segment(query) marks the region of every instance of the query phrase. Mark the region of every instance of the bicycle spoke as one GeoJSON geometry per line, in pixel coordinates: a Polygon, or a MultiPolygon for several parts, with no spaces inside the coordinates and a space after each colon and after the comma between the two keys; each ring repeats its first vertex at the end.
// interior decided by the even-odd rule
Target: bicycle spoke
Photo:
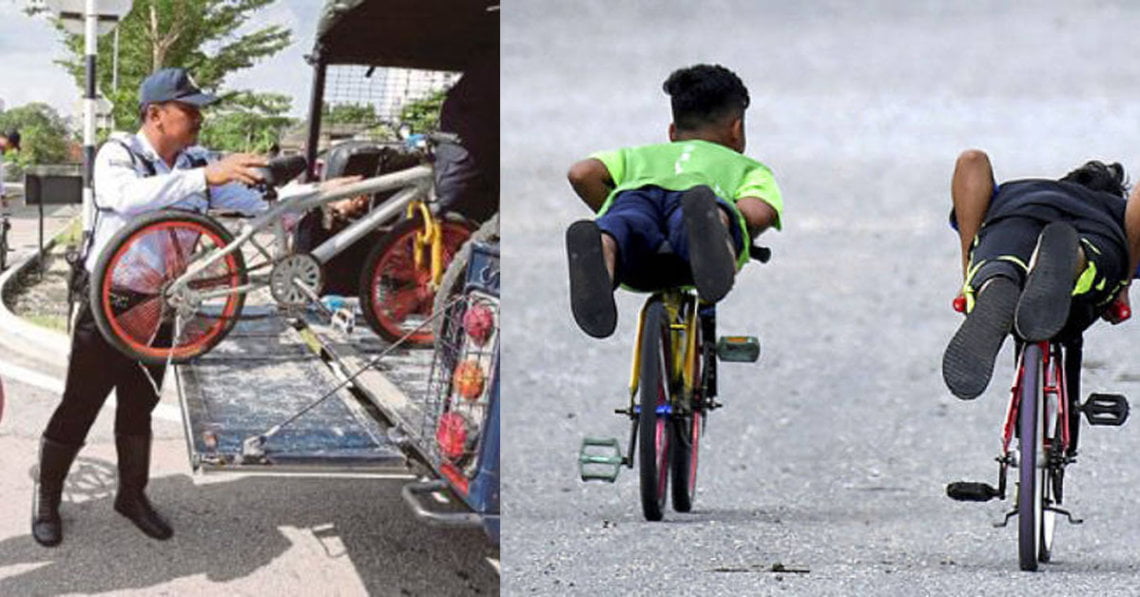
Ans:
{"type": "Polygon", "coordinates": [[[116,315],[115,319],[121,328],[125,330],[130,337],[136,341],[146,340],[146,345],[149,346],[158,330],[162,320],[162,302],[158,296],[141,301],[125,311],[116,315]]]}

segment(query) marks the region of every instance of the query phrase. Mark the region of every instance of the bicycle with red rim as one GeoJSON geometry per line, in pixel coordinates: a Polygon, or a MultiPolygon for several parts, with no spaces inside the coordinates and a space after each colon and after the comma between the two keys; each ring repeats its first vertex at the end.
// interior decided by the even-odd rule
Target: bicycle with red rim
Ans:
{"type": "MultiPolygon", "coordinates": [[[[635,449],[638,455],[641,505],[644,516],[649,521],[662,521],[672,480],[672,508],[679,512],[691,512],[695,493],[701,440],[709,413],[722,405],[717,400],[717,361],[754,362],[759,358],[760,346],[757,338],[749,336],[716,336],[716,305],[702,301],[693,288],[673,288],[651,294],[640,311],[629,388],[629,405],[614,412],[629,418],[631,426],[627,451],[623,454],[617,438],[585,437],[579,455],[579,471],[583,481],[616,481],[622,467],[633,468],[635,449]]],[[[752,258],[763,263],[770,259],[770,249],[754,246],[750,248],[752,258]]]]}
{"type": "Polygon", "coordinates": [[[278,199],[276,188],[306,169],[302,157],[278,158],[263,170],[262,192],[273,202],[267,211],[245,224],[235,238],[216,218],[195,212],[169,209],[147,214],[116,233],[97,262],[90,287],[90,301],[95,322],[108,341],[127,356],[146,363],[184,362],[207,352],[227,336],[240,316],[247,293],[267,287],[277,305],[289,311],[319,304],[324,264],[373,230],[382,229],[385,234],[366,259],[361,273],[359,294],[365,319],[378,335],[392,342],[429,346],[433,341],[430,319],[434,297],[448,264],[475,228],[469,221],[437,212],[431,149],[437,142],[459,142],[454,134],[435,133],[410,137],[423,157],[421,165],[322,191],[316,184],[285,188],[278,199]],[[307,253],[289,251],[283,219],[289,214],[301,214],[339,199],[386,192],[397,192],[352,224],[307,253]],[[254,236],[263,231],[273,233],[272,245],[254,236]]]}
{"type": "MultiPolygon", "coordinates": [[[[1040,562],[1049,562],[1052,556],[1054,532],[1058,515],[1074,524],[1084,522],[1063,508],[1065,469],[1076,461],[1082,414],[1092,426],[1121,426],[1127,420],[1129,411],[1128,401],[1123,395],[1092,393],[1082,404],[1079,400],[1083,339],[1079,336],[1073,339],[1028,342],[1016,337],[1016,367],[1010,398],[1001,432],[1001,450],[996,459],[999,465],[998,486],[975,482],[955,482],[946,486],[947,496],[958,501],[983,502],[1007,497],[1007,477],[1010,467],[1018,470],[1014,505],[994,527],[1005,527],[1013,516],[1018,518],[1018,549],[1020,570],[1036,571],[1040,562]]],[[[1114,302],[1110,307],[1116,320],[1122,321],[1132,316],[1128,306],[1114,302]]],[[[953,306],[956,311],[966,313],[965,299],[959,295],[953,306]]]]}

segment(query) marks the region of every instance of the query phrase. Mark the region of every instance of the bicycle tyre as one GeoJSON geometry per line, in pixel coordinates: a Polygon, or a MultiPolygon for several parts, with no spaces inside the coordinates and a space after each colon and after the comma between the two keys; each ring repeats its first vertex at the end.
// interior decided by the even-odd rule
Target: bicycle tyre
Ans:
{"type": "MultiPolygon", "coordinates": [[[[358,294],[365,320],[373,331],[389,342],[394,342],[421,323],[417,316],[427,319],[432,313],[435,293],[431,286],[430,249],[425,249],[421,266],[417,269],[414,262],[415,252],[415,235],[423,230],[422,217],[417,213],[414,217],[402,220],[391,229],[368,255],[361,272],[358,294]]],[[[443,238],[443,265],[445,271],[462,244],[471,236],[472,227],[464,221],[445,219],[440,221],[443,238]]],[[[430,346],[434,340],[433,330],[429,326],[410,335],[406,342],[413,346],[430,346]]]]}
{"type": "Polygon", "coordinates": [[[1038,344],[1028,343],[1023,350],[1018,413],[1019,446],[1018,529],[1019,559],[1020,569],[1024,571],[1037,571],[1041,540],[1042,518],[1042,491],[1037,464],[1043,436],[1040,430],[1040,418],[1039,407],[1041,399],[1041,350],[1038,344]]]}
{"type": "MultiPolygon", "coordinates": [[[[88,290],[92,314],[97,327],[109,343],[129,358],[149,364],[182,363],[208,352],[229,334],[241,313],[245,297],[244,293],[229,294],[197,310],[191,320],[183,322],[182,337],[175,343],[170,336],[173,308],[162,296],[166,285],[185,271],[197,253],[229,244],[234,238],[223,226],[207,216],[187,211],[164,210],[143,215],[113,236],[98,259],[88,290]]],[[[235,288],[246,284],[248,279],[242,251],[235,251],[202,272],[194,285],[196,290],[235,288]]]]}
{"type": "Polygon", "coordinates": [[[662,519],[666,500],[669,472],[671,429],[668,411],[659,413],[658,407],[670,405],[670,348],[668,340],[669,327],[664,306],[659,300],[651,299],[643,318],[640,342],[640,377],[639,381],[640,407],[638,425],[640,490],[643,513],[648,521],[658,521],[662,519]]]}
{"type": "MultiPolygon", "coordinates": [[[[499,242],[499,217],[497,212],[491,219],[481,225],[460,248],[447,267],[433,301],[432,314],[440,311],[456,296],[463,292],[466,272],[474,242],[499,242]]],[[[432,326],[433,337],[437,338],[445,336],[445,328],[449,323],[449,317],[442,317],[433,321],[432,326]]]]}
{"type": "Polygon", "coordinates": [[[694,394],[691,412],[682,417],[673,417],[673,426],[675,430],[673,441],[672,468],[672,501],[674,510],[680,512],[690,512],[695,498],[697,471],[699,462],[700,444],[704,421],[703,410],[699,407],[705,371],[706,358],[703,340],[702,326],[698,324],[696,328],[697,340],[695,344],[697,352],[694,373],[694,394]]]}

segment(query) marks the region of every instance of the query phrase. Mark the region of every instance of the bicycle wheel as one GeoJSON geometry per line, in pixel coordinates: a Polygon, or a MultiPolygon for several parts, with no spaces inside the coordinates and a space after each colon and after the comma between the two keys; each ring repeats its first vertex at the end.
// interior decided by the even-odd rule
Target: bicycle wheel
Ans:
{"type": "Polygon", "coordinates": [[[116,233],[101,254],[91,278],[89,296],[93,317],[99,329],[110,344],[130,358],[150,364],[184,362],[207,352],[225,337],[234,326],[244,304],[244,293],[232,291],[247,282],[245,263],[240,251],[235,251],[194,276],[182,297],[166,296],[170,283],[187,271],[190,264],[233,240],[228,231],[211,218],[196,213],[167,210],[146,215],[116,233]],[[174,338],[176,319],[181,328],[180,337],[174,338]],[[209,298],[196,297],[197,292],[216,295],[209,298]]]}
{"type": "MultiPolygon", "coordinates": [[[[492,218],[480,226],[461,247],[447,267],[433,301],[432,313],[436,313],[443,309],[454,297],[462,293],[464,288],[465,276],[472,249],[472,242],[499,242],[499,217],[496,213],[492,218]]],[[[432,322],[432,337],[440,337],[446,334],[445,328],[449,322],[448,317],[441,317],[432,322]]]]}
{"type": "Polygon", "coordinates": [[[1037,571],[1042,527],[1043,485],[1038,463],[1043,463],[1041,421],[1042,417],[1039,408],[1041,401],[1041,350],[1038,344],[1028,343],[1023,350],[1018,412],[1019,447],[1018,528],[1019,560],[1021,571],[1037,571]]]}
{"type": "MultiPolygon", "coordinates": [[[[431,315],[435,293],[431,277],[430,247],[417,248],[416,235],[424,231],[421,216],[417,215],[398,223],[370,253],[361,272],[359,296],[365,320],[378,335],[389,341],[395,341],[422,324],[431,315]],[[420,251],[420,264],[416,264],[416,251],[420,251]]],[[[446,270],[461,245],[471,236],[472,228],[464,222],[442,219],[440,226],[443,237],[443,266],[446,270]]],[[[409,335],[407,342],[418,347],[431,345],[434,338],[429,325],[409,335]]]]}
{"type": "Polygon", "coordinates": [[[693,411],[684,416],[673,416],[673,426],[675,430],[672,447],[672,501],[674,510],[681,512],[691,511],[695,494],[700,442],[704,421],[700,392],[703,390],[703,378],[705,371],[705,348],[700,324],[697,327],[696,354],[691,356],[695,359],[694,370],[694,395],[691,403],[693,411]]]}
{"type": "Polygon", "coordinates": [[[668,408],[671,403],[670,396],[670,357],[669,326],[664,307],[659,300],[653,300],[646,309],[642,325],[640,343],[640,377],[639,381],[640,403],[638,425],[640,489],[643,512],[646,520],[657,521],[662,519],[666,498],[669,473],[671,428],[668,408]]]}

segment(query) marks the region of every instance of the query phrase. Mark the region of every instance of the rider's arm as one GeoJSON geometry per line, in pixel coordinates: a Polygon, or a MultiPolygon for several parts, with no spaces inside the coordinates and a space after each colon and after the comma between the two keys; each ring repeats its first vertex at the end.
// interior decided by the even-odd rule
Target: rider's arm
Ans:
{"type": "Polygon", "coordinates": [[[960,236],[963,276],[967,273],[970,249],[983,222],[994,190],[994,182],[992,166],[987,154],[980,150],[967,150],[958,157],[951,183],[951,192],[954,213],[960,236]]]}
{"type": "Polygon", "coordinates": [[[1129,247],[1129,264],[1128,275],[1130,280],[1140,263],[1140,185],[1133,189],[1127,202],[1125,214],[1125,230],[1129,247]]]}
{"type": "Polygon", "coordinates": [[[568,180],[576,193],[591,210],[596,212],[601,208],[614,186],[614,182],[607,167],[601,160],[594,158],[587,158],[572,165],[567,175],[568,180]]]}
{"type": "Polygon", "coordinates": [[[95,158],[94,173],[96,203],[101,208],[110,209],[126,216],[132,216],[172,205],[196,193],[203,193],[206,188],[206,180],[203,169],[176,170],[169,173],[146,177],[141,176],[136,170],[128,150],[117,143],[106,143],[95,158]]]}
{"type": "Polygon", "coordinates": [[[736,193],[735,206],[741,213],[747,225],[750,236],[754,237],[769,228],[781,229],[783,204],[782,193],[769,169],[760,166],[748,171],[736,193]]]}
{"type": "Polygon", "coordinates": [[[775,208],[762,199],[755,197],[744,197],[734,203],[743,216],[747,225],[750,236],[755,237],[778,222],[778,214],[775,208]]]}

